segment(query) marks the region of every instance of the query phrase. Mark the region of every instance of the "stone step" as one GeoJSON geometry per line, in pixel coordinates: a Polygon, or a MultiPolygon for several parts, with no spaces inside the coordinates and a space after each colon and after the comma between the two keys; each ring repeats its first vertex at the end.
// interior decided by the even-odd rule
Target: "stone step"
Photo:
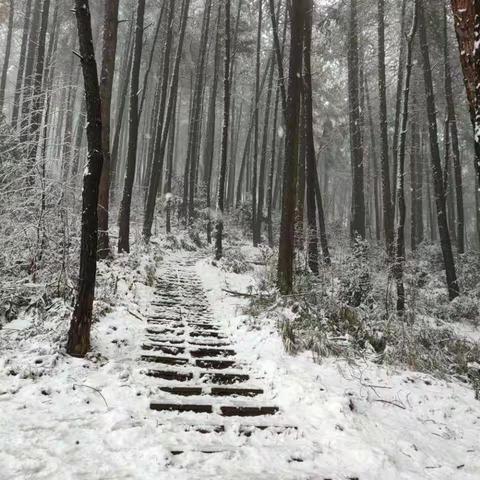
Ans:
{"type": "Polygon", "coordinates": [[[193,374],[190,372],[185,372],[185,373],[173,370],[149,370],[146,374],[151,377],[158,378],[165,380],[174,381],[184,382],[193,379],[193,374]]]}
{"type": "Polygon", "coordinates": [[[236,364],[235,361],[228,360],[206,359],[197,359],[195,362],[196,366],[207,369],[213,369],[220,370],[235,367],[236,364]]]}
{"type": "Polygon", "coordinates": [[[252,397],[264,394],[264,389],[251,388],[219,387],[212,387],[210,391],[210,395],[215,396],[235,396],[252,397]]]}
{"type": "Polygon", "coordinates": [[[298,428],[295,426],[291,426],[287,425],[283,426],[265,425],[240,425],[239,430],[239,434],[244,436],[249,437],[256,431],[260,430],[261,431],[265,431],[279,435],[286,433],[298,432],[298,428]]]}
{"type": "Polygon", "coordinates": [[[226,339],[226,337],[222,334],[216,331],[210,331],[206,332],[191,332],[190,335],[192,337],[209,337],[213,338],[226,339]]]}
{"type": "Polygon", "coordinates": [[[189,363],[189,361],[187,358],[171,357],[160,356],[150,355],[142,355],[140,360],[152,363],[157,363],[174,366],[185,365],[189,363]]]}
{"type": "Polygon", "coordinates": [[[237,353],[231,349],[221,349],[201,347],[197,349],[190,351],[191,356],[195,358],[206,357],[215,357],[222,356],[226,357],[233,356],[237,353]]]}
{"type": "Polygon", "coordinates": [[[232,406],[223,406],[219,408],[222,416],[230,417],[234,416],[249,417],[257,416],[274,415],[280,411],[278,407],[265,406],[261,407],[232,406]]]}
{"type": "Polygon", "coordinates": [[[210,405],[186,404],[177,404],[161,403],[151,402],[150,407],[152,410],[161,411],[191,412],[198,413],[213,413],[213,407],[210,405]]]}
{"type": "Polygon", "coordinates": [[[227,347],[231,346],[231,342],[220,342],[214,341],[210,340],[212,341],[188,341],[188,344],[195,347],[217,347],[215,348],[227,347]]]}
{"type": "Polygon", "coordinates": [[[184,339],[163,337],[164,338],[159,339],[158,336],[152,335],[147,335],[147,339],[149,339],[152,343],[153,344],[164,346],[171,346],[180,345],[184,344],[184,339]]]}
{"type": "Polygon", "coordinates": [[[200,387],[183,387],[176,386],[172,387],[161,387],[159,388],[160,390],[174,395],[185,396],[197,396],[202,395],[203,391],[204,390],[200,387]]]}
{"type": "Polygon", "coordinates": [[[141,346],[143,350],[152,351],[160,351],[167,354],[173,355],[177,355],[181,353],[183,354],[185,352],[185,348],[183,347],[170,346],[166,345],[156,344],[145,344],[141,346]]]}
{"type": "Polygon", "coordinates": [[[175,329],[170,329],[168,328],[159,330],[150,328],[146,328],[146,332],[151,335],[163,335],[168,334],[172,335],[181,336],[185,334],[185,330],[175,329]]]}
{"type": "Polygon", "coordinates": [[[229,385],[238,383],[242,383],[250,380],[250,376],[246,374],[232,373],[222,373],[204,372],[200,374],[200,378],[205,381],[210,382],[214,384],[229,385]]]}

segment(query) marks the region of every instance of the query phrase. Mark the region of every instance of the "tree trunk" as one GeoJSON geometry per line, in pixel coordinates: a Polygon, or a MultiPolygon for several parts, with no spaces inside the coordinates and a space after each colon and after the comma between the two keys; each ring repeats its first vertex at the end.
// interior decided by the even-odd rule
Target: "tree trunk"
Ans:
{"type": "Polygon", "coordinates": [[[23,78],[25,70],[26,55],[27,51],[31,17],[32,0],[27,0],[25,11],[22,41],[20,51],[16,83],[15,88],[11,122],[13,127],[16,128],[18,119],[22,90],[23,78]]]}
{"type": "Polygon", "coordinates": [[[219,77],[220,59],[220,32],[221,10],[221,4],[218,8],[217,18],[215,47],[213,77],[213,81],[210,90],[210,95],[208,111],[206,138],[204,146],[204,153],[203,157],[204,169],[204,182],[206,189],[206,203],[208,219],[207,222],[207,243],[211,243],[212,226],[211,217],[212,200],[211,189],[215,137],[216,117],[216,103],[219,77]]]}
{"type": "Polygon", "coordinates": [[[128,39],[125,46],[123,54],[124,61],[120,71],[123,72],[123,78],[119,85],[116,102],[117,108],[116,118],[110,160],[110,191],[111,195],[110,202],[114,202],[117,184],[117,179],[120,162],[119,155],[123,121],[128,98],[128,89],[130,82],[131,73],[133,61],[133,55],[134,45],[131,39],[133,31],[134,18],[133,15],[130,22],[130,27],[127,36],[128,39]]]}
{"type": "Polygon", "coordinates": [[[98,222],[97,213],[99,186],[103,163],[102,142],[101,104],[97,68],[93,44],[89,4],[88,0],[75,0],[75,8],[85,88],[85,93],[88,119],[87,124],[88,155],[83,184],[83,195],[81,245],[78,294],[68,336],[67,351],[72,356],[83,357],[90,349],[90,333],[92,318],[92,312],[95,289],[97,250],[98,222]]]}
{"type": "Polygon", "coordinates": [[[277,281],[280,292],[287,295],[293,291],[293,267],[295,238],[295,213],[296,201],[297,169],[299,138],[300,109],[302,82],[302,58],[304,15],[305,9],[303,0],[299,0],[291,5],[290,19],[291,31],[287,106],[286,127],[285,154],[283,180],[282,207],[278,261],[278,276],[277,281]]]}
{"type": "MultiPolygon", "coordinates": [[[[170,123],[176,103],[176,94],[178,87],[179,72],[187,23],[190,4],[190,0],[184,0],[182,7],[180,33],[179,41],[176,52],[174,68],[169,89],[169,97],[165,121],[161,123],[163,126],[162,131],[157,132],[161,139],[157,153],[155,150],[155,158],[153,164],[144,216],[143,231],[144,240],[148,241],[152,234],[152,230],[156,201],[160,178],[160,167],[162,166],[168,139],[170,123]]],[[[164,113],[160,110],[159,113],[163,118],[164,113]]]]}
{"type": "Polygon", "coordinates": [[[385,0],[378,0],[378,73],[380,108],[379,116],[380,124],[381,150],[381,167],[382,185],[384,230],[387,254],[391,261],[394,257],[394,217],[395,213],[393,209],[390,184],[389,152],[388,139],[388,130],[386,88],[385,57],[385,31],[384,20],[385,0]]]}
{"type": "Polygon", "coordinates": [[[305,0],[305,14],[304,35],[303,58],[303,106],[305,133],[306,160],[307,213],[308,235],[308,248],[307,246],[309,268],[313,273],[318,274],[319,269],[318,252],[318,238],[316,216],[316,205],[319,213],[319,218],[320,228],[323,227],[322,238],[322,245],[326,262],[330,261],[328,246],[326,239],[323,205],[316,165],[316,157],[314,140],[313,123],[312,81],[311,62],[312,32],[313,0],[305,0]],[[316,203],[316,197],[318,200],[318,206],[316,203]]]}
{"type": "MultiPolygon", "coordinates": [[[[284,71],[283,64],[283,49],[281,45],[278,33],[278,22],[276,18],[274,0],[269,0],[270,18],[271,18],[273,38],[276,57],[277,62],[278,78],[279,86],[281,94],[282,106],[282,110],[284,121],[286,121],[287,103],[287,97],[286,92],[284,71]]],[[[285,17],[285,23],[287,20],[285,17]]]]}
{"type": "Polygon", "coordinates": [[[392,211],[396,212],[397,191],[398,150],[399,143],[401,115],[402,105],[402,89],[404,76],[405,58],[405,45],[404,41],[405,35],[406,12],[407,0],[402,0],[400,23],[400,48],[397,75],[396,98],[394,132],[392,142],[392,155],[393,161],[391,174],[392,178],[391,188],[392,192],[392,211]]]}
{"type": "Polygon", "coordinates": [[[44,0],[41,17],[40,28],[38,39],[36,63],[32,82],[33,90],[32,108],[31,112],[30,131],[29,135],[31,144],[29,151],[29,183],[33,184],[35,176],[34,172],[38,147],[40,130],[42,121],[44,102],[44,98],[42,92],[46,47],[46,40],[48,25],[50,6],[50,0],[44,0]]]}
{"type": "Polygon", "coordinates": [[[460,158],[460,153],[456,110],[452,84],[452,76],[449,55],[448,33],[447,22],[447,10],[444,5],[444,57],[445,79],[445,88],[448,120],[451,136],[451,140],[453,167],[452,190],[454,184],[454,188],[456,211],[456,225],[451,227],[456,229],[456,240],[457,250],[459,254],[465,253],[465,224],[464,213],[463,190],[462,168],[460,158]]]}
{"type": "Polygon", "coordinates": [[[207,52],[207,46],[209,34],[212,0],[206,0],[203,22],[202,23],[202,31],[198,63],[196,67],[196,75],[193,106],[190,129],[190,135],[186,163],[189,168],[189,182],[183,187],[188,189],[188,206],[187,223],[190,223],[194,217],[195,182],[199,155],[200,137],[202,122],[202,117],[206,58],[207,52]]]}
{"type": "Polygon", "coordinates": [[[446,211],[446,203],[445,188],[439,149],[438,139],[436,109],[431,66],[424,9],[423,3],[419,1],[418,12],[421,51],[422,55],[425,90],[427,105],[427,113],[428,119],[432,168],[438,228],[444,263],[446,274],[449,297],[451,301],[459,295],[459,289],[447,220],[446,211]]]}
{"type": "Polygon", "coordinates": [[[130,251],[130,219],[132,196],[135,174],[137,158],[138,133],[139,123],[139,100],[138,96],[139,92],[139,81],[143,43],[143,36],[145,5],[145,0],[138,0],[136,19],[135,39],[130,91],[129,122],[129,134],[127,160],[126,172],[123,195],[120,208],[119,219],[119,234],[118,249],[119,253],[130,251]]]}
{"type": "Polygon", "coordinates": [[[362,133],[360,128],[361,120],[359,90],[359,68],[358,39],[357,0],[350,0],[349,54],[348,69],[349,100],[350,110],[350,134],[352,173],[352,216],[351,231],[354,242],[357,238],[365,239],[365,210],[364,187],[364,154],[362,140],[362,133]]]}
{"type": "Polygon", "coordinates": [[[0,116],[3,112],[4,102],[7,77],[9,67],[12,39],[13,28],[14,12],[14,1],[10,0],[9,7],[9,16],[7,36],[6,42],[4,59],[2,71],[0,79],[0,116]]]}
{"type": "Polygon", "coordinates": [[[270,68],[269,80],[267,88],[267,96],[265,106],[263,128],[263,134],[261,154],[259,174],[258,191],[257,208],[255,228],[254,236],[259,244],[262,240],[262,228],[264,216],[265,184],[267,160],[267,149],[269,129],[270,116],[273,82],[274,64],[272,60],[270,68]]]}
{"type": "Polygon", "coordinates": [[[109,235],[109,208],[110,186],[110,131],[112,90],[115,71],[115,65],[117,42],[118,22],[119,0],[104,0],[104,7],[103,45],[102,54],[102,64],[100,80],[100,89],[102,113],[102,146],[104,157],[102,173],[100,184],[98,216],[99,226],[99,258],[105,258],[110,254],[109,235]]]}
{"type": "Polygon", "coordinates": [[[468,102],[471,122],[473,127],[474,135],[474,166],[477,177],[477,180],[480,184],[480,44],[478,40],[480,37],[480,2],[468,0],[451,0],[451,4],[453,13],[460,56],[460,62],[462,67],[468,102]]]}
{"type": "Polygon", "coordinates": [[[405,77],[405,83],[403,97],[403,105],[401,121],[400,138],[398,150],[398,178],[397,182],[398,188],[397,194],[398,214],[397,235],[396,256],[394,268],[394,272],[397,288],[397,312],[402,316],[405,310],[405,289],[403,280],[405,259],[405,234],[406,212],[405,189],[405,162],[406,144],[409,110],[409,105],[411,78],[413,66],[413,52],[414,40],[417,28],[418,12],[418,4],[419,0],[415,0],[412,26],[407,38],[406,72],[405,77]]]}
{"type": "Polygon", "coordinates": [[[215,244],[215,257],[218,261],[223,255],[223,236],[224,222],[223,218],[224,210],[225,187],[228,153],[229,124],[230,116],[230,71],[231,53],[230,49],[231,43],[230,20],[230,0],[225,0],[225,46],[224,69],[224,99],[221,153],[219,176],[217,196],[215,244]]]}
{"type": "Polygon", "coordinates": [[[260,240],[257,235],[257,176],[258,164],[259,142],[259,114],[260,92],[260,73],[261,51],[262,26],[263,14],[263,0],[258,0],[258,12],[257,35],[256,61],[255,80],[255,94],[254,117],[254,135],[253,142],[254,146],[252,166],[252,183],[251,187],[252,195],[252,222],[253,244],[255,247],[259,245],[260,240]]]}

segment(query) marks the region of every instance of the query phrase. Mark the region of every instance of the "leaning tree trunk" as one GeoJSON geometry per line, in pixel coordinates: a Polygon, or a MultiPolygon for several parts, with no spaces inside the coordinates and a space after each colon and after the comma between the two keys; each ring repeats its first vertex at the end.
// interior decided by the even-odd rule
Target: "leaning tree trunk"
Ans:
{"type": "Polygon", "coordinates": [[[224,89],[222,139],[219,177],[217,195],[215,245],[215,257],[218,261],[223,255],[223,238],[224,222],[223,217],[224,209],[226,176],[228,153],[229,123],[230,119],[230,86],[231,81],[230,76],[230,69],[231,53],[230,48],[231,42],[230,19],[230,0],[225,0],[225,45],[224,68],[224,89]]]}
{"type": "Polygon", "coordinates": [[[139,126],[138,110],[139,100],[139,81],[143,43],[143,36],[145,5],[145,0],[138,0],[136,19],[135,42],[130,91],[129,122],[129,134],[126,173],[124,187],[119,216],[119,232],[118,249],[119,253],[130,251],[130,220],[132,196],[137,160],[138,132],[139,126]]]}
{"type": "Polygon", "coordinates": [[[96,61],[93,45],[91,22],[89,4],[88,0],[75,0],[75,10],[79,39],[80,52],[85,86],[85,93],[88,119],[87,124],[88,155],[83,182],[83,198],[80,267],[78,293],[68,335],[67,352],[73,356],[83,357],[90,350],[90,333],[92,318],[92,312],[95,289],[97,250],[98,222],[97,214],[98,194],[103,161],[102,144],[101,104],[96,61]]]}
{"type": "Polygon", "coordinates": [[[474,132],[474,166],[477,177],[477,182],[480,183],[480,43],[478,39],[480,39],[480,2],[469,0],[451,0],[451,4],[453,13],[462,69],[463,73],[469,107],[471,121],[474,132]]]}
{"type": "Polygon", "coordinates": [[[293,291],[293,269],[295,238],[295,215],[296,201],[297,169],[299,138],[300,109],[302,82],[302,59],[304,12],[304,0],[298,0],[291,5],[290,20],[291,29],[290,42],[290,50],[286,126],[285,153],[283,176],[282,211],[281,218],[277,278],[278,287],[281,293],[288,295],[293,291]]]}
{"type": "Polygon", "coordinates": [[[396,280],[397,290],[397,312],[402,316],[405,309],[405,289],[403,280],[405,259],[405,234],[406,212],[405,189],[405,162],[406,144],[409,110],[410,88],[413,65],[413,52],[414,40],[417,28],[418,12],[418,0],[415,0],[412,26],[407,38],[407,47],[406,66],[405,83],[403,97],[403,106],[401,123],[399,147],[396,151],[398,154],[398,181],[397,200],[399,213],[398,214],[397,234],[396,257],[394,268],[394,275],[396,280]]]}
{"type": "Polygon", "coordinates": [[[104,16],[103,39],[102,64],[100,82],[100,88],[102,112],[102,143],[104,156],[104,160],[100,185],[98,217],[99,221],[99,254],[100,258],[105,258],[110,254],[109,237],[109,208],[110,186],[110,133],[112,90],[115,70],[115,64],[117,44],[118,22],[119,0],[105,0],[104,5],[105,11],[104,16]]]}
{"type": "Polygon", "coordinates": [[[449,297],[451,301],[459,295],[459,287],[456,274],[455,265],[447,219],[446,210],[446,200],[444,179],[441,162],[438,142],[437,119],[434,91],[427,34],[424,7],[421,1],[419,2],[418,9],[418,15],[421,51],[423,62],[423,69],[428,120],[433,178],[435,199],[437,214],[438,229],[446,274],[449,297]]]}

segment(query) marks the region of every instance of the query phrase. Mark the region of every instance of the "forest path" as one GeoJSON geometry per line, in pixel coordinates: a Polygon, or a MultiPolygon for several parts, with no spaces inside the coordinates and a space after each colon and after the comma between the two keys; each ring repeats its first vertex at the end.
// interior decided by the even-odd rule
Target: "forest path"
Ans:
{"type": "MultiPolygon", "coordinates": [[[[277,407],[265,390],[261,377],[252,366],[238,361],[235,347],[215,320],[204,289],[194,267],[199,257],[188,256],[167,260],[158,278],[156,294],[148,320],[145,341],[142,346],[141,360],[145,366],[145,374],[159,381],[149,407],[155,411],[161,441],[173,455],[174,461],[181,470],[204,461],[218,476],[217,463],[224,466],[233,460],[235,467],[222,474],[220,478],[251,478],[324,479],[302,470],[304,456],[311,457],[315,452],[298,427],[288,422],[288,415],[277,407]],[[278,460],[277,465],[264,466],[272,471],[271,475],[250,477],[248,472],[249,462],[264,462],[273,456],[278,460]]],[[[195,468],[191,478],[206,478],[201,476],[195,468]]]]}

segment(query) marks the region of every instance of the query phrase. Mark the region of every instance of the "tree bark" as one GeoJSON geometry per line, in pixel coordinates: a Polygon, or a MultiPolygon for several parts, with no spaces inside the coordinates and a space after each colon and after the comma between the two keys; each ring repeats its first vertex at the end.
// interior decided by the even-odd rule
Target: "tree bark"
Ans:
{"type": "Polygon", "coordinates": [[[92,312],[95,288],[97,252],[98,220],[97,216],[98,194],[103,161],[102,140],[101,105],[97,67],[93,45],[90,11],[88,0],[75,0],[75,8],[84,81],[88,121],[87,122],[88,156],[83,183],[83,195],[81,245],[78,293],[68,335],[67,352],[73,356],[83,357],[90,349],[90,333],[92,318],[92,312]]]}
{"type": "Polygon", "coordinates": [[[23,78],[25,70],[26,55],[28,44],[31,16],[32,4],[32,0],[27,0],[24,20],[22,41],[20,51],[14,97],[12,113],[12,118],[11,122],[14,129],[17,125],[22,91],[23,78]]]}
{"type": "Polygon", "coordinates": [[[437,214],[438,229],[446,274],[449,297],[451,301],[459,295],[459,287],[457,279],[446,213],[446,203],[445,188],[439,149],[438,140],[436,109],[432,75],[424,9],[422,2],[418,3],[418,17],[421,49],[423,64],[423,68],[429,130],[431,157],[435,199],[437,214]]]}
{"type": "Polygon", "coordinates": [[[139,81],[143,43],[144,16],[145,10],[145,0],[138,0],[136,19],[135,39],[130,91],[129,122],[129,135],[126,171],[123,194],[120,208],[119,219],[119,230],[118,253],[130,252],[130,218],[133,187],[135,176],[137,157],[138,134],[139,124],[139,81]]]}
{"type": "Polygon", "coordinates": [[[382,184],[384,231],[387,254],[391,261],[394,257],[394,217],[395,213],[393,209],[391,193],[390,180],[389,154],[386,88],[385,57],[385,28],[384,24],[385,6],[385,0],[378,0],[378,74],[380,107],[379,117],[380,121],[381,153],[381,168],[382,184]]]}
{"type": "Polygon", "coordinates": [[[299,0],[291,5],[290,20],[290,50],[288,88],[286,126],[285,153],[283,176],[282,211],[281,217],[277,279],[278,287],[281,293],[288,295],[293,291],[293,267],[295,239],[295,217],[298,155],[300,108],[302,81],[302,59],[304,16],[305,9],[303,0],[299,0]]]}
{"type": "Polygon", "coordinates": [[[109,209],[110,187],[110,134],[111,112],[112,90],[115,71],[115,65],[117,44],[118,22],[119,0],[104,0],[104,7],[105,11],[104,15],[103,38],[102,63],[100,79],[100,89],[102,113],[102,146],[104,157],[102,173],[100,185],[98,215],[99,225],[99,257],[104,258],[108,257],[110,253],[109,236],[109,209]]]}
{"type": "Polygon", "coordinates": [[[405,234],[406,212],[405,189],[405,163],[406,143],[409,112],[410,89],[413,64],[413,52],[414,40],[417,28],[418,12],[418,4],[419,0],[415,0],[412,26],[407,38],[406,70],[403,98],[403,102],[399,146],[396,151],[398,154],[398,176],[397,183],[398,187],[397,194],[398,213],[397,234],[396,257],[394,268],[394,272],[397,288],[397,312],[402,316],[405,310],[405,290],[403,278],[404,274],[405,254],[405,234]]]}
{"type": "Polygon", "coordinates": [[[230,0],[225,0],[225,46],[224,69],[224,95],[221,154],[217,195],[215,245],[215,257],[218,261],[223,255],[223,239],[224,221],[223,216],[224,212],[225,188],[228,153],[229,125],[230,117],[230,73],[231,51],[230,10],[230,0]]]}
{"type": "MultiPolygon", "coordinates": [[[[160,178],[160,170],[162,166],[168,139],[168,135],[170,123],[176,103],[176,94],[178,87],[179,72],[187,23],[190,4],[190,0],[184,0],[182,7],[180,31],[180,35],[175,58],[175,62],[169,89],[169,97],[165,121],[162,122],[163,128],[157,133],[161,140],[159,145],[158,152],[156,151],[149,185],[148,194],[145,210],[143,226],[143,236],[145,241],[149,240],[152,234],[152,230],[156,201],[160,178]]],[[[159,110],[159,115],[163,117],[164,113],[159,110]]]]}
{"type": "Polygon", "coordinates": [[[5,50],[3,65],[2,71],[0,79],[0,116],[3,112],[4,105],[6,84],[8,71],[9,67],[11,50],[12,40],[13,27],[14,15],[14,1],[10,0],[9,5],[9,16],[7,36],[5,50]]]}
{"type": "Polygon", "coordinates": [[[358,36],[357,0],[350,0],[349,43],[348,79],[349,91],[350,119],[350,136],[351,152],[352,174],[352,209],[351,232],[354,241],[358,238],[365,239],[366,232],[365,217],[364,176],[364,154],[362,141],[360,104],[359,91],[359,69],[358,36]]]}

